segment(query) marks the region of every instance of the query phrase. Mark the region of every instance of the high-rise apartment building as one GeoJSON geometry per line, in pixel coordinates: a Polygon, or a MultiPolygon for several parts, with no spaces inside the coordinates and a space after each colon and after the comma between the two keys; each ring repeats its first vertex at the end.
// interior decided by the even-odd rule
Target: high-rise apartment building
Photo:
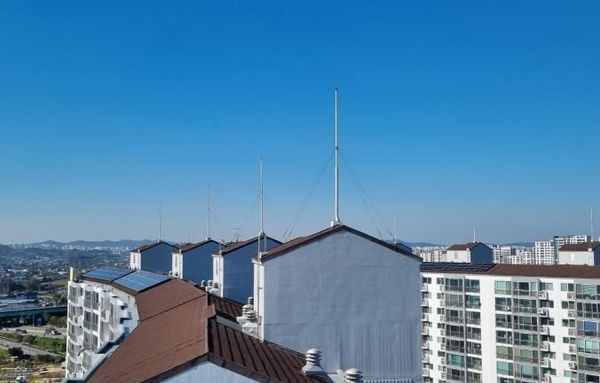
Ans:
{"type": "Polygon", "coordinates": [[[424,263],[421,268],[422,280],[422,357],[424,382],[495,382],[499,383],[540,382],[567,383],[600,382],[600,268],[588,266],[557,265],[539,266],[444,263],[424,263]]]}
{"type": "Polygon", "coordinates": [[[535,241],[534,252],[534,263],[541,265],[552,265],[558,263],[559,249],[566,244],[578,244],[590,241],[591,236],[585,235],[563,235],[559,236],[554,236],[552,240],[535,241]]]}

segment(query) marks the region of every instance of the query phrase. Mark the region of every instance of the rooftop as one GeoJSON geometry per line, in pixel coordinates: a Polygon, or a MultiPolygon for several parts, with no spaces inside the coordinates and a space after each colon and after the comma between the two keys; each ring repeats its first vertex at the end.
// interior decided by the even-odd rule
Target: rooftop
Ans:
{"type": "Polygon", "coordinates": [[[184,253],[199,247],[201,247],[207,244],[218,244],[218,242],[214,240],[210,239],[206,239],[206,240],[195,243],[188,243],[179,247],[176,251],[179,253],[184,253]]]}
{"type": "Polygon", "coordinates": [[[485,264],[463,263],[421,263],[421,272],[442,273],[469,274],[481,274],[503,276],[541,277],[556,278],[596,278],[600,279],[600,267],[583,265],[523,265],[501,264],[485,264]]]}
{"type": "Polygon", "coordinates": [[[376,238],[360,231],[345,225],[335,225],[308,236],[300,237],[291,240],[269,250],[259,258],[263,262],[288,252],[294,249],[308,244],[321,239],[336,232],[347,231],[371,241],[401,254],[414,257],[420,260],[420,258],[403,248],[376,238]]]}
{"type": "Polygon", "coordinates": [[[447,248],[447,250],[455,250],[462,251],[469,250],[479,245],[481,245],[488,246],[480,242],[468,242],[470,243],[460,244],[455,244],[447,248]]]}
{"type": "Polygon", "coordinates": [[[169,246],[175,249],[177,248],[176,246],[172,244],[162,240],[159,240],[152,243],[142,245],[136,248],[131,250],[131,252],[142,252],[150,249],[161,244],[164,244],[169,246]]]}
{"type": "Polygon", "coordinates": [[[595,241],[597,242],[585,242],[577,244],[566,244],[560,247],[559,251],[564,251],[585,252],[594,250],[599,247],[600,247],[600,242],[595,241]]]}
{"type": "Polygon", "coordinates": [[[152,381],[162,381],[198,364],[207,361],[245,376],[267,382],[280,383],[302,383],[319,382],[318,380],[304,376],[301,370],[305,363],[303,354],[288,349],[250,336],[233,327],[218,322],[219,308],[227,307],[228,315],[235,315],[242,310],[236,302],[211,296],[198,288],[192,283],[174,279],[138,295],[136,299],[140,313],[140,323],[128,337],[124,339],[118,348],[106,357],[102,363],[89,375],[88,382],[134,383],[152,381]]]}
{"type": "MultiPolygon", "coordinates": [[[[232,252],[257,242],[259,237],[259,236],[255,237],[254,237],[247,240],[236,242],[223,248],[220,252],[221,255],[226,255],[232,252]]],[[[268,239],[274,241],[278,243],[282,243],[281,242],[277,240],[266,235],[261,235],[266,239],[268,239]]],[[[257,253],[258,251],[258,246],[257,248],[257,253]]]]}

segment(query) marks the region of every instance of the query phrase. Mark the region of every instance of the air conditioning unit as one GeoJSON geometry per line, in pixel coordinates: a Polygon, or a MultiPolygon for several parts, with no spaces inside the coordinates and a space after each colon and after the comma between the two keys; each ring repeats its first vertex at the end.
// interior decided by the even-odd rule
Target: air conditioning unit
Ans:
{"type": "Polygon", "coordinates": [[[422,314],[422,321],[427,321],[425,322],[429,321],[429,315],[427,314],[422,314]]]}
{"type": "Polygon", "coordinates": [[[575,362],[569,362],[569,368],[572,370],[576,370],[577,368],[577,363],[575,362]]]}
{"type": "Polygon", "coordinates": [[[541,382],[544,383],[550,383],[551,381],[551,380],[550,376],[545,375],[541,377],[541,382]]]}
{"type": "Polygon", "coordinates": [[[445,291],[445,286],[443,285],[439,285],[440,292],[441,291],[445,291]]]}
{"type": "Polygon", "coordinates": [[[550,366],[550,360],[547,358],[543,358],[541,361],[541,366],[545,368],[549,368],[550,366]]]}
{"type": "Polygon", "coordinates": [[[439,304],[440,307],[445,307],[445,302],[444,301],[440,301],[439,304]]]}
{"type": "Polygon", "coordinates": [[[569,345],[569,352],[571,353],[575,353],[577,352],[577,348],[576,345],[569,345]]]}
{"type": "Polygon", "coordinates": [[[447,374],[446,372],[442,372],[441,374],[441,378],[443,379],[447,379],[447,374]]]}
{"type": "Polygon", "coordinates": [[[440,357],[439,364],[442,365],[446,365],[446,358],[444,357],[440,357]]]}
{"type": "Polygon", "coordinates": [[[568,313],[568,317],[571,318],[575,318],[576,316],[576,312],[573,310],[569,310],[568,313]]]}
{"type": "Polygon", "coordinates": [[[544,351],[550,351],[550,346],[549,342],[545,341],[543,343],[542,341],[541,349],[544,351]]]}
{"type": "Polygon", "coordinates": [[[423,363],[429,363],[430,361],[430,356],[428,355],[423,355],[422,360],[423,363]]]}
{"type": "Polygon", "coordinates": [[[440,345],[440,349],[442,350],[446,350],[446,346],[445,343],[443,343],[440,345]]]}
{"type": "Polygon", "coordinates": [[[548,312],[546,308],[538,308],[537,313],[538,311],[538,315],[543,316],[547,316],[548,314],[548,312]]]}
{"type": "Polygon", "coordinates": [[[569,336],[576,336],[576,330],[573,328],[569,328],[568,331],[569,336]]]}
{"type": "Polygon", "coordinates": [[[446,320],[446,316],[444,315],[440,315],[440,320],[441,322],[445,322],[446,320]]]}
{"type": "Polygon", "coordinates": [[[543,334],[549,334],[549,329],[547,325],[543,325],[541,326],[540,327],[540,333],[543,334]]]}
{"type": "Polygon", "coordinates": [[[421,287],[421,291],[423,292],[427,292],[428,290],[428,285],[426,284],[422,284],[421,287]]]}
{"type": "Polygon", "coordinates": [[[568,292],[570,293],[567,293],[567,298],[570,300],[575,300],[576,298],[576,294],[572,292],[568,292]]]}
{"type": "Polygon", "coordinates": [[[422,299],[421,305],[424,306],[428,306],[428,303],[426,299],[422,299]]]}
{"type": "Polygon", "coordinates": [[[538,298],[542,300],[547,300],[548,298],[548,292],[546,291],[539,291],[538,294],[538,298]]]}
{"type": "Polygon", "coordinates": [[[423,367],[422,372],[423,377],[428,377],[430,376],[430,372],[429,369],[424,368],[423,367]]]}
{"type": "Polygon", "coordinates": [[[440,336],[445,336],[446,334],[445,329],[441,329],[439,330],[440,332],[440,336]]]}

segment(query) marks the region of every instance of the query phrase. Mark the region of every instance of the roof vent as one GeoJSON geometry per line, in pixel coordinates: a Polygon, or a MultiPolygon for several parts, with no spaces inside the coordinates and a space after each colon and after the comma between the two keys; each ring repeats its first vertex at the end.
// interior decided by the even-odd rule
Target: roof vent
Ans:
{"type": "Polygon", "coordinates": [[[325,372],[321,366],[321,351],[317,349],[313,348],[305,351],[305,359],[306,363],[304,367],[302,368],[302,372],[307,376],[311,376],[325,374],[325,372]]]}
{"type": "Polygon", "coordinates": [[[352,368],[345,371],[345,382],[348,383],[362,383],[364,382],[362,372],[356,368],[352,368]]]}
{"type": "Polygon", "coordinates": [[[248,303],[242,306],[242,316],[236,318],[241,327],[243,332],[252,336],[258,336],[258,316],[256,312],[252,303],[254,298],[248,298],[248,303]]]}

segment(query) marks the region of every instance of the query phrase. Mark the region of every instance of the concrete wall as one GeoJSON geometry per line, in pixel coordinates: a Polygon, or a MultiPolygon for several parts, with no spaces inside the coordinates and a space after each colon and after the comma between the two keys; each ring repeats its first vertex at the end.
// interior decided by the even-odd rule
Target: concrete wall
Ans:
{"type": "Polygon", "coordinates": [[[480,244],[470,250],[470,263],[494,263],[493,251],[490,247],[480,244]]]}
{"type": "Polygon", "coordinates": [[[180,278],[198,283],[199,285],[202,280],[208,281],[213,279],[213,259],[212,254],[218,252],[220,244],[215,241],[211,241],[195,248],[180,255],[181,265],[181,273],[180,278]]]}
{"type": "Polygon", "coordinates": [[[599,265],[598,261],[600,261],[600,249],[596,251],[559,251],[558,264],[584,265],[588,265],[592,266],[599,265]]]}
{"type": "Polygon", "coordinates": [[[259,312],[263,319],[261,333],[264,338],[302,352],[314,347],[323,350],[323,366],[328,372],[355,367],[363,371],[368,378],[409,378],[417,382],[421,381],[420,322],[420,263],[417,259],[403,255],[367,239],[346,231],[340,231],[257,265],[259,312]]]}
{"type": "Polygon", "coordinates": [[[161,243],[140,253],[139,257],[140,257],[139,269],[162,274],[168,274],[172,268],[172,252],[177,249],[175,247],[165,243],[161,243]]]}
{"type": "Polygon", "coordinates": [[[221,383],[247,383],[256,382],[256,381],[221,367],[215,365],[209,362],[204,362],[185,371],[169,379],[165,380],[166,383],[196,383],[200,382],[221,383]]]}
{"type": "MultiPolygon", "coordinates": [[[[242,303],[246,302],[248,297],[253,296],[253,284],[254,286],[252,257],[256,256],[258,252],[258,243],[255,241],[243,247],[227,254],[222,257],[223,268],[222,269],[222,295],[226,297],[242,303]]],[[[266,238],[266,248],[269,249],[279,245],[280,243],[269,238],[266,238]]]]}

